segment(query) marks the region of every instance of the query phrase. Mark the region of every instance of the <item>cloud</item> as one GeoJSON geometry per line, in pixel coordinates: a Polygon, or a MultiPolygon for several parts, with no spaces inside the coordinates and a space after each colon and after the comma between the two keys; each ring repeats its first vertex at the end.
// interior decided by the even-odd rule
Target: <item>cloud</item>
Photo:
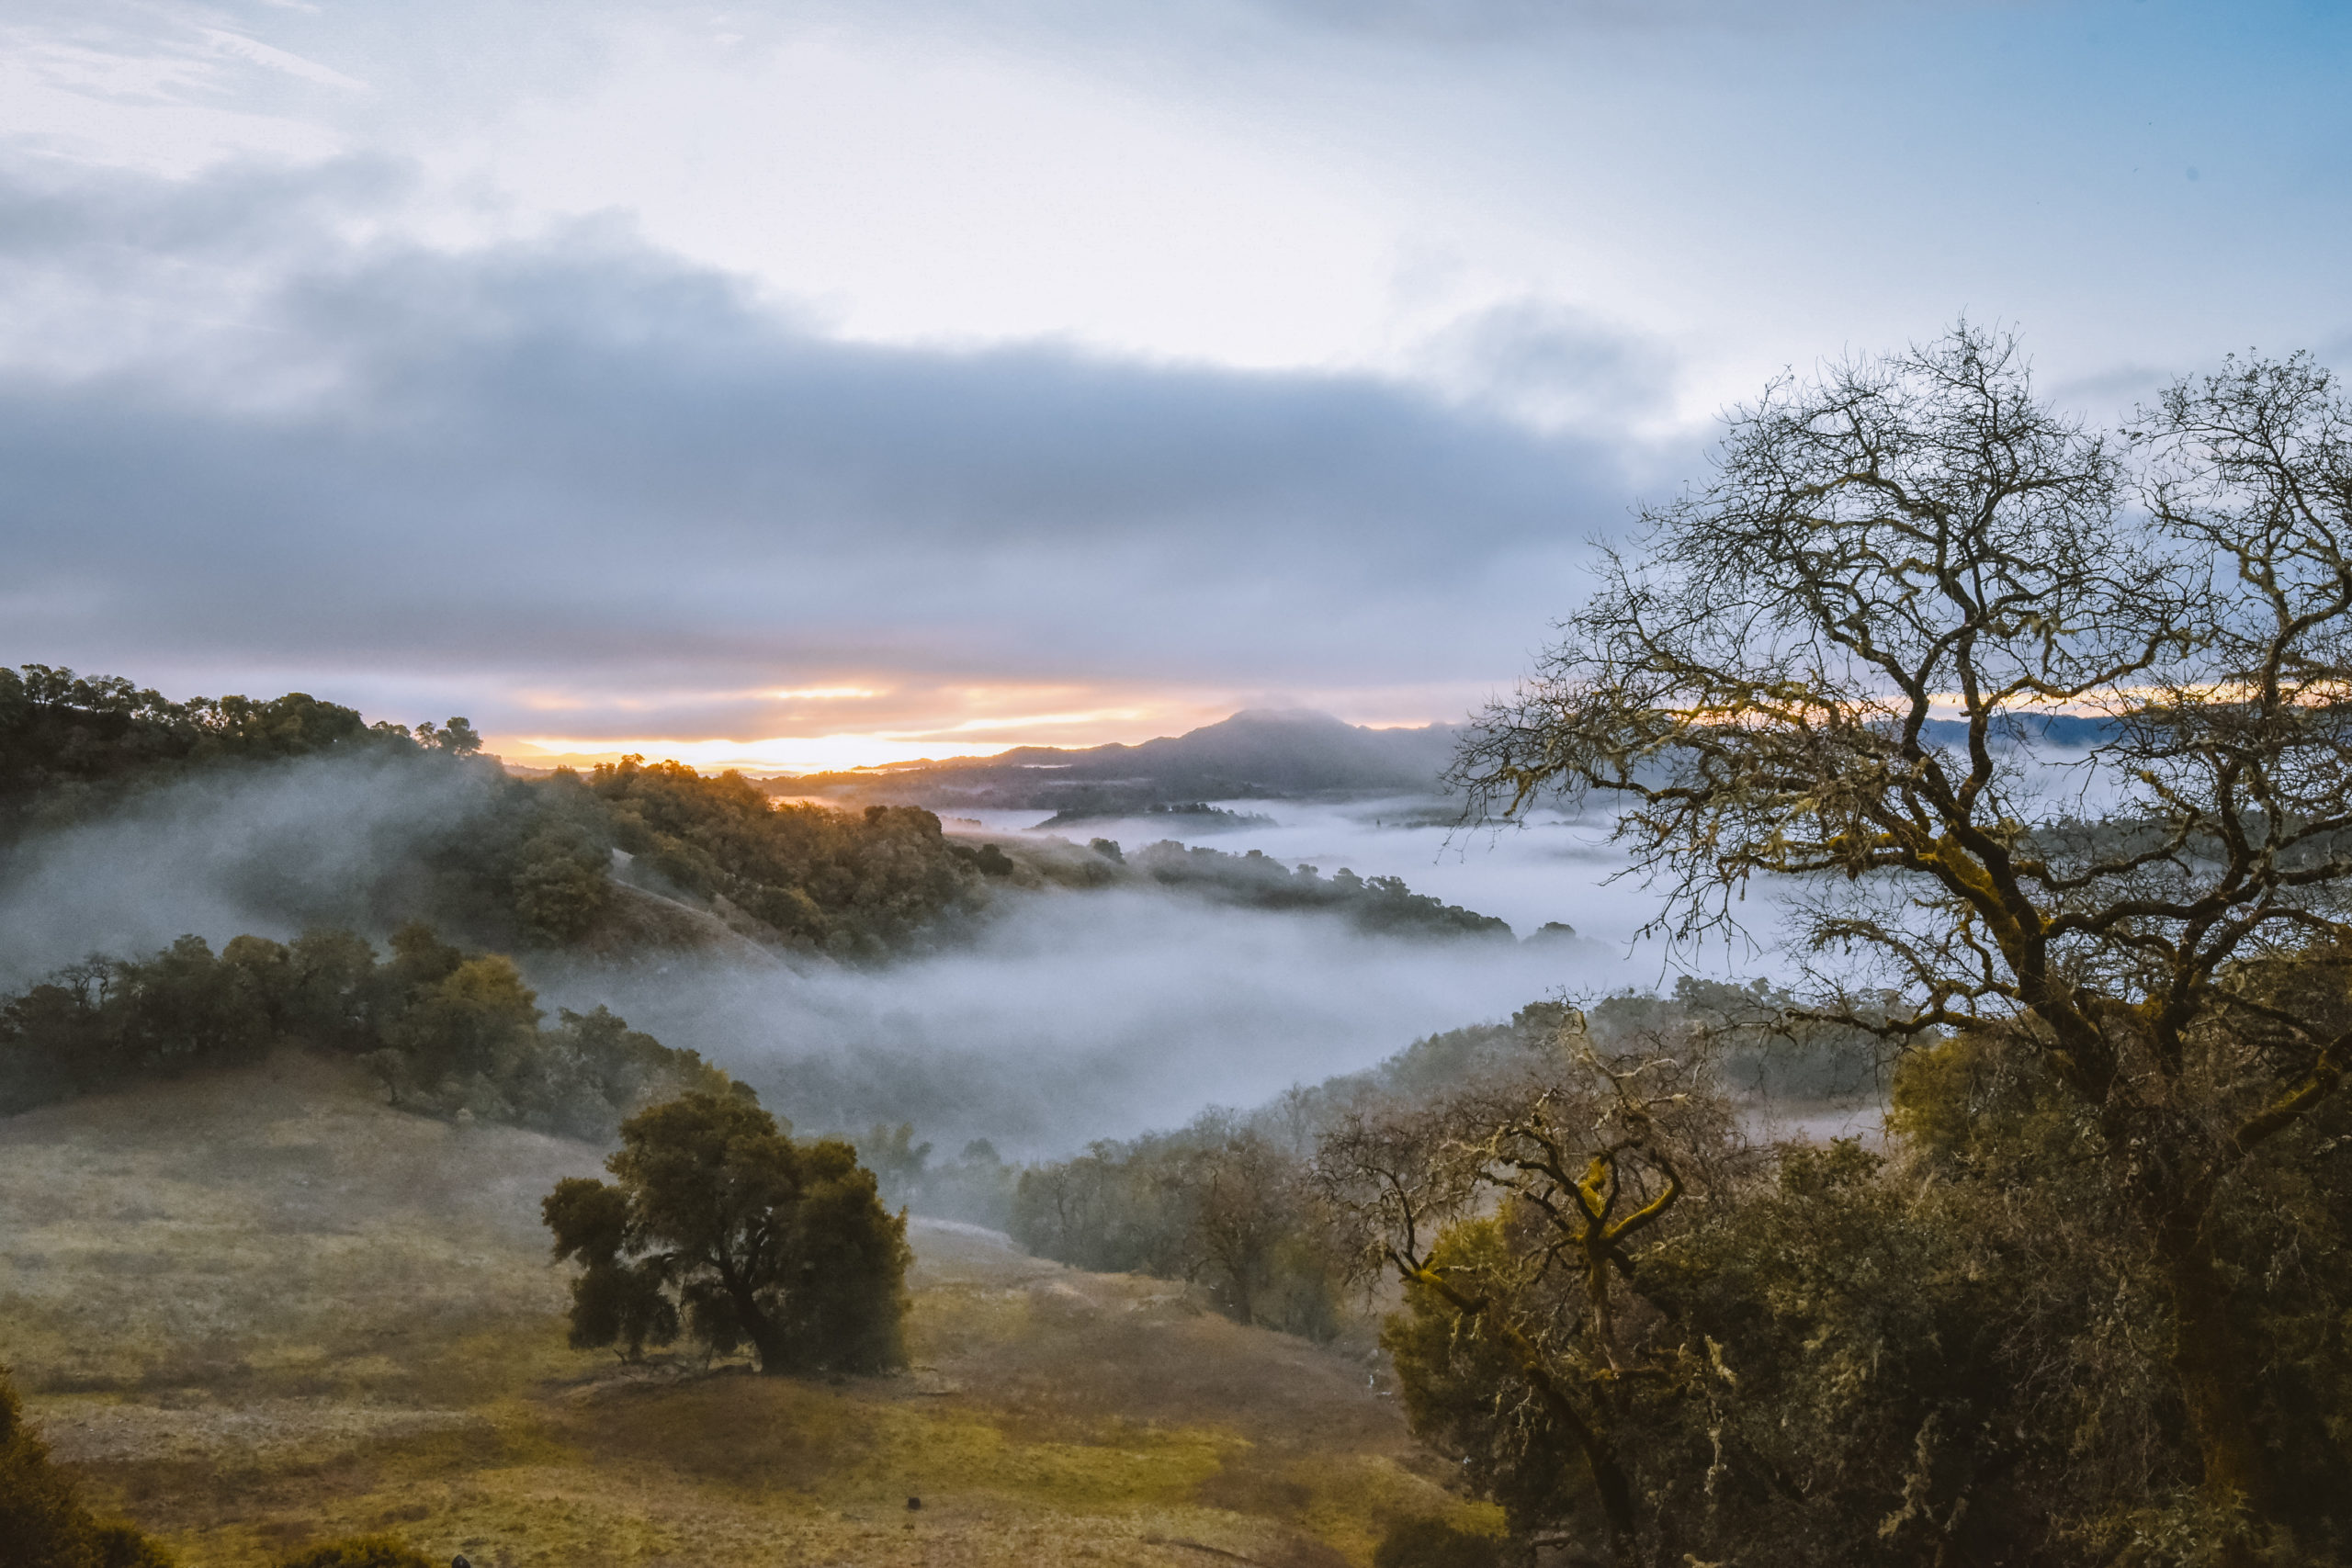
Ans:
{"type": "Polygon", "coordinates": [[[1583,311],[1539,299],[1520,299],[1470,312],[1430,336],[1421,348],[1419,366],[1431,383],[1541,427],[1585,432],[1621,431],[1673,422],[1674,365],[1668,353],[1634,333],[1610,327],[1583,311]]]}
{"type": "Polygon", "coordinates": [[[1099,682],[1331,691],[1356,685],[1502,682],[1577,588],[1586,536],[1623,519],[1628,479],[1619,450],[1363,375],[1250,372],[1113,360],[1048,344],[967,351],[838,342],[744,288],[592,224],[538,244],[450,251],[321,238],[398,183],[379,164],[334,164],[311,176],[245,172],[188,186],[132,179],[7,193],[9,282],[51,308],[28,327],[0,389],[11,659],[46,659],[131,672],[310,670],[324,694],[394,667],[482,697],[476,720],[514,728],[524,687],[623,734],[761,719],[738,694],[834,684],[1099,682]],[[77,324],[144,301],[169,325],[74,360],[77,324]],[[129,257],[105,238],[128,220],[142,242],[129,257]],[[101,288],[76,294],[77,274],[111,267],[101,288]]]}

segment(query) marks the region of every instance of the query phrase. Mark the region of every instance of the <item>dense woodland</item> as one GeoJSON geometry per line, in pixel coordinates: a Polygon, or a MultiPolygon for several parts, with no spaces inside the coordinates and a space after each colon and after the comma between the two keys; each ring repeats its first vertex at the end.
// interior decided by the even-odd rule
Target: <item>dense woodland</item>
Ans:
{"type": "MultiPolygon", "coordinates": [[[[1317,1149],[1343,1127],[1441,1100],[1470,1084],[1522,1082],[1557,1060],[1563,1030],[1574,1026],[1619,1055],[1646,1043],[1704,1053],[1714,1089],[1746,1105],[1860,1106],[1876,1100],[1885,1082],[1877,1043],[1856,1031],[1785,1022],[1787,993],[1684,977],[1668,997],[1630,992],[1598,999],[1588,1013],[1557,1000],[1530,1004],[1507,1022],[1474,1025],[1428,1036],[1369,1070],[1294,1088],[1269,1103],[1246,1110],[1210,1109],[1182,1128],[1125,1141],[1098,1141],[1074,1158],[1026,1168],[1010,1186],[991,1182],[971,1157],[929,1173],[909,1190],[927,1196],[926,1213],[950,1206],[1005,1227],[1031,1251],[1088,1269],[1138,1271],[1197,1283],[1235,1319],[1321,1339],[1334,1336],[1350,1318],[1354,1244],[1343,1241],[1316,1180],[1317,1149]]],[[[899,1129],[894,1142],[903,1151],[912,1130],[899,1129]]],[[[873,1147],[890,1148],[878,1127],[873,1147]]]]}
{"type": "MultiPolygon", "coordinates": [[[[2196,1510],[2198,1464],[2167,1377],[2167,1303],[2121,1226],[2086,1129],[2029,1053],[1996,1032],[1961,1033],[1887,1059],[1855,1030],[1791,1021],[1785,994],[1686,981],[1676,995],[1532,1005],[1510,1021],[1431,1035],[1376,1068],[1021,1173],[1009,1228],[1031,1250],[1091,1269],[1138,1270],[1194,1282],[1237,1320],[1323,1339],[1369,1304],[1397,1301],[1380,1337],[1416,1430],[1505,1507],[1515,1538],[1606,1542],[1613,1513],[1629,1520],[1641,1560],[1804,1563],[2197,1562],[2233,1527],[2196,1510]],[[1892,1101],[1884,1142],[1780,1143],[1756,1117],[1759,1084],[1782,1106],[1892,1101]]],[[[2296,1562],[2341,1560],[2352,1495],[2352,1109],[2335,1106],[2232,1197],[2219,1230],[2235,1313],[2256,1346],[2252,1388],[2296,1562]]],[[[1389,1557],[1397,1564],[1502,1562],[1503,1543],[1414,1527],[1389,1557]]],[[[2340,967],[2326,962],[2275,982],[2344,989],[2340,967]]]]}

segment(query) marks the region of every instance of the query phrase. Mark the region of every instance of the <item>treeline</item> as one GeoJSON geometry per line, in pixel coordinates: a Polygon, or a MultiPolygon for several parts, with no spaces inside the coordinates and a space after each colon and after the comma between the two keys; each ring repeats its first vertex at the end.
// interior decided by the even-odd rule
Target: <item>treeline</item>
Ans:
{"type": "Polygon", "coordinates": [[[876,960],[917,946],[983,906],[989,868],[948,843],[934,815],[913,807],[876,807],[847,813],[808,805],[777,805],[735,773],[706,778],[678,763],[623,763],[524,780],[478,754],[480,740],[462,716],[409,729],[298,693],[262,702],[239,696],[173,702],[127,681],[31,664],[0,671],[0,853],[40,830],[99,821],[160,786],[202,778],[233,788],[258,769],[308,760],[341,759],[356,766],[314,775],[321,791],[345,793],[355,819],[367,808],[362,794],[382,788],[447,796],[446,818],[389,850],[349,886],[320,888],[295,875],[256,877],[283,907],[263,910],[294,926],[323,920],[381,931],[417,919],[499,948],[598,945],[626,950],[641,939],[629,885],[700,907],[752,940],[854,960],[876,960]]]}
{"type": "Polygon", "coordinates": [[[77,675],[67,669],[28,663],[16,669],[0,666],[0,809],[16,818],[44,814],[53,819],[73,818],[112,787],[220,762],[267,761],[365,749],[434,750],[464,757],[479,750],[480,739],[463,717],[416,728],[367,721],[356,711],[296,692],[268,701],[232,696],[173,701],[119,677],[77,675]]]}
{"type": "Polygon", "coordinates": [[[1198,1284],[1232,1319],[1322,1340],[1341,1328],[1346,1264],[1317,1214],[1306,1161],[1267,1131],[1229,1111],[1210,1111],[1182,1129],[1123,1142],[1099,1141],[1076,1158],[1023,1170],[1014,1190],[1010,1233],[1031,1252],[1096,1271],[1137,1272],[1198,1284]]]}
{"type": "MultiPolygon", "coordinates": [[[[1350,1256],[1336,1245],[1311,1177],[1317,1140],[1349,1115],[1374,1103],[1410,1103],[1454,1084],[1527,1070],[1548,1049],[1572,1008],[1542,1002],[1522,1010],[1507,1024],[1475,1026],[1426,1037],[1369,1071],[1294,1088],[1266,1105],[1247,1111],[1211,1109],[1182,1128],[1124,1141],[1099,1140],[1076,1158],[1035,1166],[1018,1174],[1006,1228],[1031,1253],[1099,1271],[1134,1271],[1198,1284],[1235,1320],[1325,1340],[1342,1328],[1350,1256]]],[[[1650,1010],[1649,998],[1626,997],[1602,1004],[1605,1015],[1650,1010]]]]}
{"type": "MultiPolygon", "coordinates": [[[[1744,987],[1684,976],[1668,996],[1627,992],[1598,1000],[1588,1013],[1561,1001],[1531,1004],[1504,1023],[1468,1026],[1427,1036],[1372,1069],[1293,1089],[1252,1111],[1210,1110],[1184,1127],[1125,1141],[1098,1141],[1079,1156],[1019,1171],[1002,1218],[970,1215],[1004,1227],[1030,1252],[1095,1270],[1140,1272],[1201,1284],[1236,1320],[1324,1339],[1340,1328],[1349,1255],[1334,1246],[1329,1217],[1318,1204],[1311,1168],[1319,1141],[1353,1119],[1439,1100],[1468,1084],[1521,1081],[1557,1060],[1565,1031],[1576,1030],[1614,1054],[1661,1043],[1680,1050],[1702,1037],[1718,1089],[1736,1097],[1783,1104],[1852,1104],[1883,1089],[1879,1045],[1859,1031],[1787,1022],[1789,996],[1760,982],[1744,987]]],[[[869,1145],[882,1151],[878,1172],[892,1168],[888,1129],[876,1128],[869,1145]]],[[[922,1186],[903,1189],[923,1213],[942,1213],[922,1186]]],[[[912,1129],[899,1128],[895,1142],[903,1152],[912,1129]]]]}
{"type": "Polygon", "coordinates": [[[1108,853],[1159,885],[1227,904],[1261,909],[1333,912],[1344,916],[1362,931],[1381,935],[1510,938],[1509,923],[1412,891],[1401,879],[1391,876],[1363,877],[1344,867],[1327,879],[1317,866],[1302,863],[1294,868],[1257,849],[1239,855],[1162,840],[1126,857],[1112,840],[1095,840],[1098,852],[1108,853]]]}
{"type": "Polygon", "coordinates": [[[250,1064],[288,1045],[364,1063],[394,1104],[424,1113],[471,1116],[576,1137],[603,1138],[642,1106],[690,1091],[724,1089],[729,1080],[693,1052],[667,1048],[601,1007],[583,1014],[563,1009],[552,1028],[510,958],[462,951],[419,924],[394,933],[388,957],[349,931],[318,930],[286,944],[249,934],[231,940],[219,953],[194,935],[144,959],[91,958],[0,1002],[0,1114],[197,1070],[250,1064]]]}

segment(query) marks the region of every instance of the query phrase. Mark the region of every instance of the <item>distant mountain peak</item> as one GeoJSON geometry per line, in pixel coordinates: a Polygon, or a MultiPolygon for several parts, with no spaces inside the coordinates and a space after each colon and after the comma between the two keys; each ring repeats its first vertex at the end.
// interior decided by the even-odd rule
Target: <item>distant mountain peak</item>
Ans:
{"type": "Polygon", "coordinates": [[[1316,795],[1433,794],[1454,749],[1457,727],[1437,724],[1416,728],[1376,728],[1353,725],[1320,709],[1251,707],[1177,736],[1073,750],[1024,746],[991,758],[963,758],[852,774],[835,773],[770,782],[775,788],[872,802],[902,802],[946,808],[994,807],[1109,813],[1174,802],[1316,795]]]}

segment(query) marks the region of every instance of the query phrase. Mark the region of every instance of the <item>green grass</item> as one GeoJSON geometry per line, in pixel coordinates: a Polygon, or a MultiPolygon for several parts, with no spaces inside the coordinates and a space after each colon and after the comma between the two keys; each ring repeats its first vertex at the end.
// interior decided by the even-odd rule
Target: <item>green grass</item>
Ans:
{"type": "Polygon", "coordinates": [[[953,1229],[918,1224],[910,1374],[831,1382],[767,1379],[684,1356],[635,1368],[563,1345],[564,1274],[548,1265],[537,1200],[559,1177],[595,1171],[598,1150],[510,1129],[453,1126],[390,1111],[331,1065],[292,1057],[262,1070],[144,1089],[0,1121],[0,1358],[13,1366],[30,1414],[98,1499],[160,1534],[191,1568],[257,1566],[320,1537],[390,1529],[442,1559],[459,1551],[493,1568],[772,1564],[1214,1564],[1206,1547],[1280,1568],[1366,1563],[1380,1532],[1399,1517],[1435,1514],[1493,1529],[1493,1513],[1444,1491],[1445,1468],[1413,1446],[1392,1403],[1368,1388],[1364,1359],[1226,1322],[1167,1281],[1079,1273],[953,1229]]]}

